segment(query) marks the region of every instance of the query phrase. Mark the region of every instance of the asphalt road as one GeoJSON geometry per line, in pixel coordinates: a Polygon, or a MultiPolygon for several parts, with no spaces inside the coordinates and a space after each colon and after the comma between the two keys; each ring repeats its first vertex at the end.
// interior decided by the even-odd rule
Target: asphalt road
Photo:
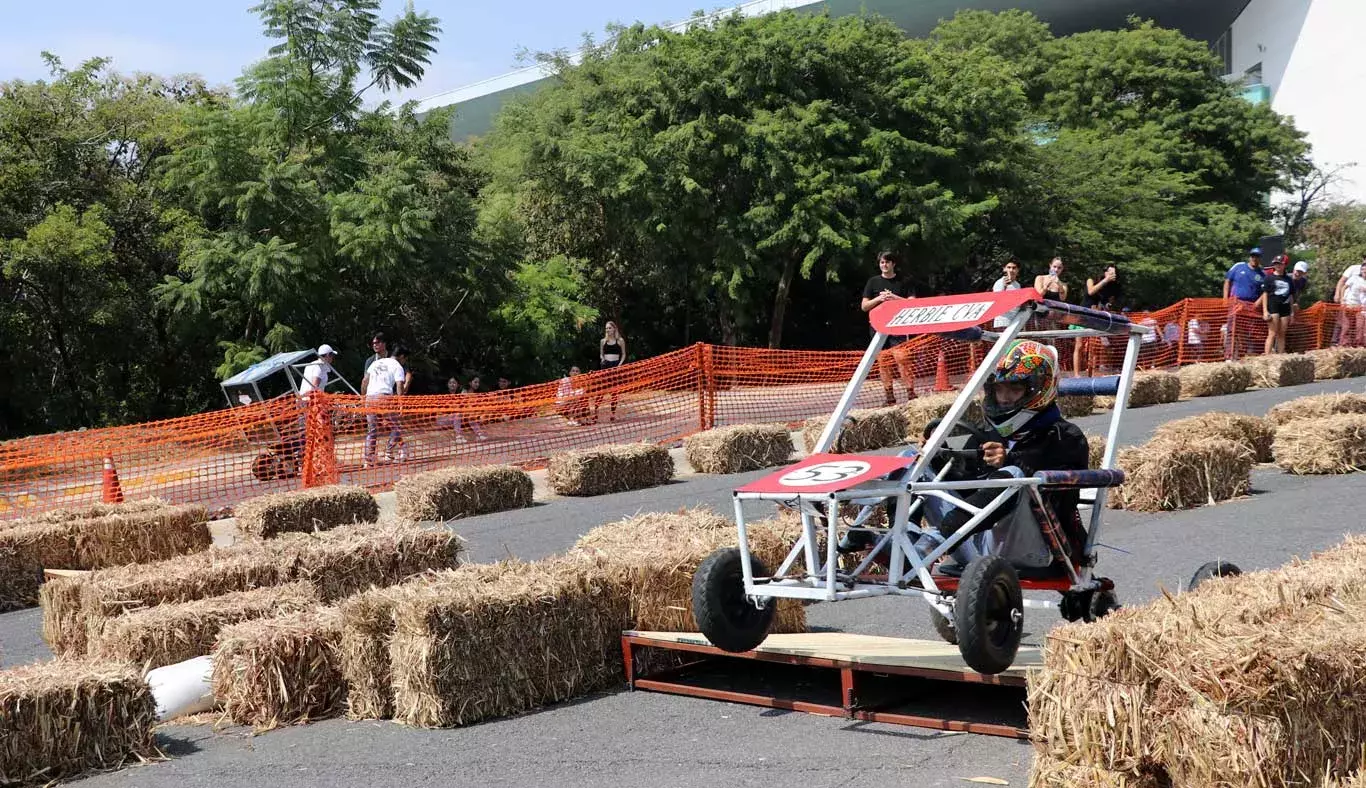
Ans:
{"type": "MultiPolygon", "coordinates": [[[[344,786],[592,786],[651,785],[708,788],[718,785],[781,784],[819,787],[870,784],[918,786],[967,785],[965,777],[990,776],[1024,786],[1031,752],[1026,744],[970,734],[947,734],[641,692],[610,692],[520,717],[451,730],[416,730],[385,722],[328,721],[252,736],[244,730],[174,725],[162,730],[161,740],[173,760],[86,778],[80,785],[99,786],[344,786]]],[[[1179,590],[1201,562],[1224,557],[1247,569],[1271,566],[1335,543],[1359,524],[1362,476],[1293,477],[1267,467],[1256,471],[1252,496],[1199,510],[1160,514],[1108,512],[1100,572],[1116,579],[1122,601],[1133,603],[1154,598],[1162,587],[1179,590]]],[[[559,499],[524,510],[470,519],[456,524],[477,562],[513,555],[533,559],[564,550],[590,527],[642,511],[705,505],[728,511],[730,489],[761,473],[691,479],[661,488],[583,500],[559,499]]],[[[1139,443],[1164,421],[1211,410],[1258,413],[1285,399],[1329,391],[1363,391],[1363,382],[1327,382],[1133,410],[1121,434],[1121,444],[1139,443]]],[[[809,607],[812,627],[933,639],[923,603],[886,598],[809,607]]],[[[0,641],[7,666],[48,656],[38,636],[38,610],[0,615],[0,641]]],[[[1058,618],[1052,611],[1029,610],[1026,619],[1027,642],[1037,643],[1058,618]]],[[[1103,432],[1107,414],[1077,420],[1089,432],[1103,432]]]]}

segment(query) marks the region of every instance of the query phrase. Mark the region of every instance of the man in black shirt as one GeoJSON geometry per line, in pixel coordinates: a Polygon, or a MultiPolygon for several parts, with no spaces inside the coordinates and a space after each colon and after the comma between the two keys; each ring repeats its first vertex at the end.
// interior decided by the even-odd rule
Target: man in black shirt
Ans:
{"type": "MultiPolygon", "coordinates": [[[[879,256],[879,275],[870,278],[862,291],[861,310],[866,314],[883,303],[894,298],[914,298],[915,294],[909,282],[897,276],[897,259],[889,252],[882,252],[879,256]]],[[[908,354],[903,350],[894,349],[907,339],[902,336],[892,336],[887,339],[886,346],[901,375],[907,394],[908,401],[915,398],[914,377],[908,354]]],[[[879,360],[878,369],[885,393],[885,403],[890,406],[896,404],[892,371],[884,356],[879,360]]],[[[876,334],[870,325],[870,332],[876,334]]]]}

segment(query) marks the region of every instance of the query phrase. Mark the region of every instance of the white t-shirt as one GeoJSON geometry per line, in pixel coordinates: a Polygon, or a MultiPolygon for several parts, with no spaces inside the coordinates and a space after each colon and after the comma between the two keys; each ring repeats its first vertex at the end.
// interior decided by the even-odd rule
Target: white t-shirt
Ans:
{"type": "MultiPolygon", "coordinates": [[[[1000,292],[1006,290],[1015,290],[1020,289],[1021,285],[1018,279],[1008,285],[1005,282],[1004,275],[996,280],[993,286],[993,292],[1000,292]]],[[[993,328],[1002,328],[1006,327],[1011,323],[1009,314],[996,318],[993,322],[993,328]]]]}
{"type": "Polygon", "coordinates": [[[307,366],[304,371],[303,380],[300,386],[300,394],[307,394],[315,390],[315,386],[311,382],[315,377],[319,379],[319,384],[316,388],[316,390],[324,390],[329,380],[329,374],[330,366],[321,362],[316,362],[307,366]]]}
{"type": "Polygon", "coordinates": [[[367,387],[367,396],[383,396],[395,394],[398,384],[405,379],[404,370],[397,360],[390,357],[378,359],[371,364],[366,373],[369,380],[367,387]]]}
{"type": "Polygon", "coordinates": [[[1343,306],[1366,306],[1366,279],[1360,271],[1355,275],[1349,278],[1344,288],[1342,302],[1343,306]]]}
{"type": "Polygon", "coordinates": [[[1341,276],[1342,279],[1348,279],[1361,274],[1362,264],[1355,264],[1346,268],[1343,272],[1341,276]]]}

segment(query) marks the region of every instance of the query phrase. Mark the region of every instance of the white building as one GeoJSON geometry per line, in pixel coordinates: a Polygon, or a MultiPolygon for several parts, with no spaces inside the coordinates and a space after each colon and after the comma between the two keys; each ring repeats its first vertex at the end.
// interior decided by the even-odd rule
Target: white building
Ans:
{"type": "MultiPolygon", "coordinates": [[[[1366,55],[1357,50],[1366,31],[1366,0],[753,0],[734,8],[744,15],[759,15],[785,9],[840,14],[874,13],[889,18],[913,36],[926,35],[938,22],[963,9],[998,11],[1015,8],[1035,13],[1059,36],[1092,29],[1119,29],[1132,14],[1208,42],[1223,59],[1228,78],[1243,85],[1248,100],[1269,101],[1276,111],[1292,116],[1314,147],[1314,159],[1324,168],[1360,163],[1346,170],[1336,196],[1366,201],[1366,111],[1353,90],[1366,84],[1366,55]]],[[[549,75],[538,65],[428,98],[420,103],[420,110],[456,105],[451,135],[463,140],[487,131],[498,108],[510,97],[536,89],[549,75]]],[[[680,30],[693,22],[685,22],[672,26],[680,30]]]]}

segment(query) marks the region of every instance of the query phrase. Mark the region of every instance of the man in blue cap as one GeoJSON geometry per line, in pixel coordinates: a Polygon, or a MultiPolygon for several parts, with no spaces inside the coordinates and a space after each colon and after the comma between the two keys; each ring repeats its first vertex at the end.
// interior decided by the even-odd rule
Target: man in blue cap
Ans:
{"type": "MultiPolygon", "coordinates": [[[[1262,251],[1258,246],[1250,250],[1247,262],[1238,262],[1230,268],[1226,275],[1223,287],[1223,298],[1227,301],[1234,298],[1238,303],[1230,303],[1228,330],[1228,353],[1236,358],[1239,332],[1236,317],[1243,308],[1243,304],[1254,304],[1260,297],[1265,276],[1261,263],[1262,251]]],[[[1244,355],[1249,352],[1253,337],[1243,337],[1244,355]]],[[[1245,328],[1249,328],[1254,324],[1249,321],[1245,328]]]]}

